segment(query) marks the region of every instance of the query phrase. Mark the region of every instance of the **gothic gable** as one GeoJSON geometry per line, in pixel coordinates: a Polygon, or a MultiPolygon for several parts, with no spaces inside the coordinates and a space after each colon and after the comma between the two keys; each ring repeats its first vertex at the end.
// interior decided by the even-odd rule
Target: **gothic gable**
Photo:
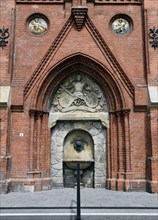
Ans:
{"type": "MultiPolygon", "coordinates": [[[[120,83],[125,86],[124,87],[131,97],[135,96],[134,95],[134,87],[133,85],[127,76],[125,72],[112,52],[99,32],[89,17],[90,16],[86,16],[85,21],[85,26],[88,31],[95,42],[99,47],[102,53],[105,58],[107,65],[108,66],[116,81],[120,81],[120,83]]],[[[26,99],[29,94],[32,90],[32,89],[39,79],[44,81],[45,75],[49,74],[50,62],[61,47],[66,37],[68,37],[74,23],[74,17],[72,14],[68,19],[65,24],[62,28],[58,35],[37,67],[30,78],[27,82],[24,88],[24,98],[26,99]]]]}

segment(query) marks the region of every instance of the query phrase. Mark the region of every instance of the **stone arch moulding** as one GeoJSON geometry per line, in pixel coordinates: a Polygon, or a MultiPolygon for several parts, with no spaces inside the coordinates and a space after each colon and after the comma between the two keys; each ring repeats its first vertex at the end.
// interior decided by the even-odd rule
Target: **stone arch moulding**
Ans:
{"type": "Polygon", "coordinates": [[[110,125],[108,130],[107,128],[107,174],[106,185],[108,189],[119,190],[129,190],[129,183],[131,176],[131,157],[130,134],[129,117],[130,111],[127,107],[125,98],[123,94],[123,85],[121,89],[118,83],[114,76],[109,73],[104,66],[100,64],[93,59],[89,57],[82,54],[75,54],[61,62],[49,71],[45,76],[41,82],[36,88],[36,91],[33,95],[30,111],[30,125],[31,129],[30,136],[30,171],[35,169],[41,170],[45,168],[40,167],[40,162],[39,164],[40,157],[33,157],[36,155],[35,151],[40,152],[41,147],[45,147],[47,150],[43,160],[47,162],[45,166],[50,170],[50,136],[51,138],[50,130],[48,126],[49,110],[49,101],[51,98],[53,90],[55,92],[62,81],[73,74],[79,72],[86,75],[94,80],[102,89],[104,96],[106,97],[109,108],[110,120],[110,125]],[[39,143],[35,146],[34,145],[35,143],[39,143]]]}

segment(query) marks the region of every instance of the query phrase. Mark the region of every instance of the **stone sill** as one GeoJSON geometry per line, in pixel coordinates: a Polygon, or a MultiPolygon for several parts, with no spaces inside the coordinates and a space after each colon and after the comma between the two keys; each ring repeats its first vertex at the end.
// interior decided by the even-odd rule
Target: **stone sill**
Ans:
{"type": "Polygon", "coordinates": [[[158,161],[158,157],[149,157],[146,159],[153,161],[158,161]]]}
{"type": "Polygon", "coordinates": [[[93,158],[92,160],[87,160],[73,159],[64,159],[63,162],[74,162],[79,163],[90,162],[94,162],[93,158]]]}
{"type": "Polygon", "coordinates": [[[42,173],[42,171],[28,171],[27,174],[38,174],[42,173]]]}
{"type": "Polygon", "coordinates": [[[110,114],[101,112],[93,113],[77,112],[73,113],[50,113],[49,116],[49,128],[51,128],[55,126],[57,121],[66,121],[64,120],[73,121],[98,121],[98,120],[102,122],[103,126],[107,127],[108,129],[109,125],[109,115],[110,114]]]}

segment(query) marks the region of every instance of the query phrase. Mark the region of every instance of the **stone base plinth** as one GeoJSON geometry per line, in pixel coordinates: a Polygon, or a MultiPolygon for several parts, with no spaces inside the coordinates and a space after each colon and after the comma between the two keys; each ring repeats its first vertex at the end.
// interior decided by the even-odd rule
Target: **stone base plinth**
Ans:
{"type": "Polygon", "coordinates": [[[3,193],[16,192],[32,192],[48,190],[52,188],[51,185],[51,178],[39,178],[31,179],[33,178],[26,179],[22,179],[18,178],[14,179],[11,178],[6,180],[1,181],[2,187],[2,191],[3,193]]]}
{"type": "Polygon", "coordinates": [[[158,191],[158,181],[151,181],[140,179],[142,180],[134,179],[112,179],[108,178],[106,182],[106,188],[110,190],[123,191],[128,191],[141,192],[145,191],[153,193],[157,193],[158,191]]]}
{"type": "MultiPolygon", "coordinates": [[[[2,193],[17,192],[30,192],[43,191],[52,189],[52,177],[47,177],[49,178],[37,178],[31,179],[33,178],[25,179],[11,179],[13,178],[3,180],[1,181],[2,189],[2,193]]],[[[110,190],[123,191],[140,192],[144,192],[146,191],[152,193],[158,193],[158,181],[135,180],[134,179],[130,180],[114,179],[107,179],[105,188],[110,190]]],[[[97,186],[94,188],[98,188],[97,186]]]]}

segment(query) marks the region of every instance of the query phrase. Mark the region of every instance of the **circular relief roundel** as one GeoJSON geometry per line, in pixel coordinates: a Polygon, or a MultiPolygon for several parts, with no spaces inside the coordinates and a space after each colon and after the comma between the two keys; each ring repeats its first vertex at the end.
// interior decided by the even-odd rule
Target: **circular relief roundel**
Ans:
{"type": "Polygon", "coordinates": [[[48,25],[45,19],[44,19],[40,17],[33,17],[29,22],[28,27],[30,32],[36,35],[39,35],[43,33],[47,30],[48,26],[48,25]]]}
{"type": "Polygon", "coordinates": [[[123,35],[127,34],[130,30],[130,25],[129,21],[124,18],[121,17],[116,19],[112,22],[112,29],[113,33],[117,34],[118,35],[123,35]]]}

